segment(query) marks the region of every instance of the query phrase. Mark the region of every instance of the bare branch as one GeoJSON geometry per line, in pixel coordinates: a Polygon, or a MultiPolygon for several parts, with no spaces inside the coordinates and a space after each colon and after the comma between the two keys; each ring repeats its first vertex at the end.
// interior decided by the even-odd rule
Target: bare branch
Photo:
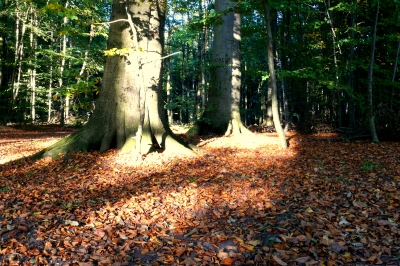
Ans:
{"type": "Polygon", "coordinates": [[[181,51],[179,51],[168,55],[155,60],[153,60],[141,63],[141,65],[142,65],[156,61],[165,59],[166,58],[170,57],[177,54],[181,53],[181,51]]]}

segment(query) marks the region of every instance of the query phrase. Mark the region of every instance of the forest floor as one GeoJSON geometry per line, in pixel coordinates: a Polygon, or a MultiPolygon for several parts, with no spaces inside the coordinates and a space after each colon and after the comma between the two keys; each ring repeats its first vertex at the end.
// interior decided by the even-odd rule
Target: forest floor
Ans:
{"type": "Polygon", "coordinates": [[[258,133],[251,137],[201,137],[181,134],[182,138],[203,148],[199,157],[175,159],[161,153],[148,154],[139,164],[124,163],[117,151],[80,153],[54,160],[44,159],[33,162],[18,159],[36,152],[75,130],[52,126],[30,127],[0,127],[0,265],[238,265],[400,265],[400,143],[386,142],[376,145],[368,141],[342,142],[326,141],[337,136],[333,134],[303,136],[294,132],[288,134],[290,147],[286,150],[279,149],[277,136],[272,133],[258,133]]]}

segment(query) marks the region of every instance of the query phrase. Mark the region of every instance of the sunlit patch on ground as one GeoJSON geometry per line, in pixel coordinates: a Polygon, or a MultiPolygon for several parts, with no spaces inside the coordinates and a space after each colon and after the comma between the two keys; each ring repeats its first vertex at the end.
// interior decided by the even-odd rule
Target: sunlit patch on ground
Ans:
{"type": "Polygon", "coordinates": [[[72,133],[75,129],[64,129],[60,127],[43,127],[43,131],[38,131],[26,130],[18,128],[0,126],[0,164],[19,159],[33,154],[53,144],[63,137],[68,135],[72,133]]]}

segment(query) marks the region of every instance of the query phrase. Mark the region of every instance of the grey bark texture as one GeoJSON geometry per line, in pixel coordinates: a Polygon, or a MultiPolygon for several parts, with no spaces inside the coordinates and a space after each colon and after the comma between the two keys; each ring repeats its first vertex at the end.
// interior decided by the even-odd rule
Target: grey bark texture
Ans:
{"type": "Polygon", "coordinates": [[[270,75],[269,80],[270,78],[270,85],[272,89],[271,93],[272,97],[272,108],[274,125],[279,138],[280,145],[284,150],[288,147],[286,138],[285,133],[282,127],[279,115],[278,103],[277,90],[277,85],[276,81],[275,68],[273,48],[273,41],[271,29],[269,6],[268,5],[268,0],[264,0],[263,2],[265,14],[266,23],[268,36],[268,63],[270,75]]]}
{"type": "Polygon", "coordinates": [[[162,86],[160,80],[162,75],[161,62],[163,44],[164,16],[165,8],[164,1],[134,1],[122,2],[118,0],[113,1],[108,44],[108,49],[117,49],[114,55],[107,56],[104,70],[103,83],[93,116],[83,128],[46,149],[34,155],[32,159],[80,151],[84,152],[97,149],[103,151],[113,148],[118,148],[127,153],[144,154],[157,149],[162,149],[166,152],[188,155],[193,155],[194,151],[182,142],[171,132],[165,117],[161,95],[162,86]]]}
{"type": "MultiPolygon", "coordinates": [[[[222,23],[214,25],[213,60],[213,67],[210,84],[209,95],[206,108],[198,124],[199,134],[213,133],[225,135],[243,133],[251,133],[242,123],[240,115],[240,90],[241,86],[240,53],[241,29],[241,15],[233,12],[229,12],[222,17],[222,23]]],[[[218,12],[226,10],[231,7],[234,7],[235,3],[229,0],[215,0],[215,11],[218,12]]]]}

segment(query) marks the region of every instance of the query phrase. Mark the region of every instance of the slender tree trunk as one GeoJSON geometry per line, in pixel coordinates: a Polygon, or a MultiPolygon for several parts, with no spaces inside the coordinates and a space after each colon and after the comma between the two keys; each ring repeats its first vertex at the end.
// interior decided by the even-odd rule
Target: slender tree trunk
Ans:
{"type": "Polygon", "coordinates": [[[88,54],[89,56],[89,48],[90,48],[93,41],[94,35],[94,24],[90,24],[89,36],[88,49],[86,50],[85,51],[83,60],[81,68],[79,72],[79,76],[76,79],[77,83],[79,83],[82,79],[82,77],[86,69],[88,54]]]}
{"type": "Polygon", "coordinates": [[[375,123],[375,119],[373,105],[373,71],[375,52],[376,37],[379,12],[379,0],[376,6],[376,13],[374,22],[373,29],[371,44],[371,48],[370,61],[368,79],[368,97],[369,117],[370,129],[372,137],[372,142],[375,143],[379,143],[379,141],[376,130],[375,123]]]}
{"type": "MultiPolygon", "coordinates": [[[[400,50],[400,41],[399,41],[397,50],[396,55],[393,71],[392,79],[392,83],[396,82],[395,81],[396,74],[397,70],[398,59],[400,50]]],[[[393,110],[393,105],[394,89],[394,83],[392,86],[390,100],[390,110],[393,110]]]]}
{"type": "MultiPolygon", "coordinates": [[[[10,70],[9,57],[7,41],[8,34],[6,30],[3,30],[0,34],[0,54],[1,58],[0,63],[0,92],[2,96],[0,100],[0,113],[4,115],[0,118],[0,122],[3,126],[7,124],[10,118],[11,111],[10,106],[12,109],[12,91],[10,92],[8,87],[9,85],[9,81],[10,77],[9,72],[10,70]]],[[[10,3],[6,0],[1,2],[0,3],[0,10],[6,10],[10,3]]],[[[8,16],[0,16],[0,25],[4,25],[4,26],[8,24],[8,16]]]]}
{"type": "Polygon", "coordinates": [[[269,78],[271,82],[270,84],[272,88],[272,105],[273,117],[274,125],[280,141],[280,146],[285,149],[287,148],[287,143],[285,133],[282,127],[279,117],[278,101],[277,92],[277,88],[275,70],[274,56],[273,41],[271,29],[271,23],[269,8],[268,4],[268,0],[263,0],[263,4],[264,8],[266,22],[268,38],[268,61],[270,76],[269,78]]]}
{"type": "Polygon", "coordinates": [[[291,117],[289,113],[288,106],[287,92],[286,81],[284,80],[282,80],[282,101],[284,113],[285,121],[284,133],[288,132],[290,123],[292,122],[291,117]]]}
{"type": "MultiPolygon", "coordinates": [[[[196,104],[196,120],[201,117],[205,107],[206,99],[205,91],[206,87],[206,76],[205,72],[206,60],[207,40],[208,29],[206,24],[204,21],[203,25],[202,30],[199,37],[199,78],[197,91],[196,104]]],[[[199,0],[200,10],[203,19],[205,19],[207,15],[207,8],[205,0],[199,0]]]]}
{"type": "MultiPolygon", "coordinates": [[[[170,71],[168,68],[167,81],[166,87],[167,95],[167,102],[170,103],[172,102],[171,87],[171,76],[170,71]]],[[[173,110],[170,108],[168,108],[167,112],[168,122],[171,126],[173,123],[173,110]]],[[[168,66],[169,68],[169,63],[168,66]]]]}
{"type": "MultiPolygon", "coordinates": [[[[48,86],[47,105],[47,109],[48,107],[47,113],[48,111],[47,118],[47,122],[50,123],[52,118],[51,116],[52,112],[52,104],[53,98],[52,94],[53,72],[53,57],[54,56],[50,55],[49,78],[48,86]]],[[[54,32],[52,30],[50,33],[50,38],[51,42],[50,47],[52,47],[53,36],[54,32]]]]}
{"type": "MultiPolygon", "coordinates": [[[[60,124],[63,126],[65,124],[66,114],[66,108],[65,103],[67,102],[66,98],[69,97],[62,94],[63,87],[63,78],[66,61],[66,56],[67,36],[63,33],[60,44],[61,55],[61,59],[59,67],[59,73],[58,84],[60,92],[60,124]]],[[[65,16],[63,20],[63,25],[65,26],[68,20],[65,16]]],[[[65,8],[67,8],[69,4],[68,0],[65,5],[65,8]]]]}
{"type": "Polygon", "coordinates": [[[29,85],[31,92],[30,107],[31,122],[34,123],[36,119],[36,53],[36,49],[37,41],[36,36],[33,31],[37,28],[37,20],[36,11],[32,6],[31,10],[30,31],[30,48],[31,52],[28,72],[29,74],[29,85]]]}
{"type": "MultiPolygon", "coordinates": [[[[341,95],[339,91],[339,70],[337,57],[337,53],[341,54],[341,48],[339,43],[337,43],[336,38],[336,34],[335,32],[332,11],[330,11],[331,3],[330,5],[330,0],[328,0],[327,3],[325,1],[326,13],[327,17],[330,23],[330,27],[332,35],[333,52],[334,68],[334,77],[335,85],[334,89],[336,90],[337,106],[337,114],[338,126],[341,127],[342,125],[342,110],[341,95]],[[337,49],[336,47],[337,44],[337,49]]],[[[332,102],[334,98],[333,96],[332,100],[332,102]]]]}
{"type": "MultiPolygon", "coordinates": [[[[200,65],[201,73],[200,94],[201,103],[199,105],[199,109],[200,111],[198,115],[199,119],[202,115],[206,106],[207,99],[206,94],[207,87],[206,80],[206,56],[208,44],[208,31],[207,24],[203,22],[203,27],[201,35],[201,50],[200,57],[201,55],[200,65]]],[[[203,16],[203,18],[206,18],[207,14],[207,5],[206,0],[200,0],[202,9],[204,11],[203,16]]]]}
{"type": "Polygon", "coordinates": [[[266,106],[267,106],[266,111],[266,126],[272,126],[274,125],[273,118],[272,101],[272,88],[271,79],[268,79],[268,87],[266,92],[267,94],[266,101],[267,99],[266,106]]]}
{"type": "MultiPolygon", "coordinates": [[[[291,70],[290,65],[288,61],[291,56],[291,45],[290,47],[291,39],[291,19],[292,13],[290,8],[283,13],[283,20],[284,22],[282,26],[283,27],[281,39],[284,43],[285,49],[281,49],[281,70],[291,70]]],[[[285,121],[285,129],[284,127],[285,134],[289,129],[290,123],[294,122],[292,121],[292,115],[289,111],[289,79],[283,78],[281,82],[282,94],[282,101],[284,113],[285,121]]]]}
{"type": "MultiPolygon", "coordinates": [[[[166,84],[166,90],[167,98],[166,100],[167,104],[171,104],[172,100],[171,87],[171,65],[170,63],[171,61],[169,56],[164,63],[164,68],[166,72],[167,79],[166,84]]],[[[166,32],[165,36],[167,44],[168,49],[165,50],[168,55],[171,51],[169,48],[170,47],[169,42],[170,44],[170,38],[172,31],[170,23],[169,25],[169,20],[166,21],[167,25],[168,32],[166,32]]],[[[167,120],[170,126],[171,125],[173,124],[173,110],[170,106],[167,110],[167,120]]]]}
{"type": "MultiPolygon", "coordinates": [[[[354,61],[354,43],[353,45],[354,40],[354,36],[356,24],[356,14],[355,10],[352,12],[351,19],[350,43],[349,54],[349,82],[350,86],[348,94],[348,106],[349,104],[348,113],[348,127],[353,128],[355,127],[355,121],[354,114],[355,110],[354,105],[354,92],[355,86],[354,81],[355,83],[354,76],[354,65],[353,67],[354,61]]],[[[351,4],[356,5],[357,4],[356,0],[353,0],[351,4]]]]}
{"type": "Polygon", "coordinates": [[[180,121],[181,123],[185,123],[185,109],[186,111],[185,97],[186,93],[185,92],[185,82],[186,74],[185,63],[187,55],[186,46],[184,43],[182,46],[182,56],[181,73],[182,71],[181,80],[181,100],[180,117],[180,121]]]}
{"type": "MultiPolygon", "coordinates": [[[[15,56],[14,67],[12,77],[12,89],[13,93],[12,102],[12,107],[15,103],[19,93],[21,76],[22,70],[22,60],[24,52],[24,39],[26,31],[26,24],[28,12],[26,12],[25,16],[21,19],[22,12],[16,12],[16,26],[15,35],[16,39],[15,44],[16,51],[15,52],[15,56]]],[[[18,6],[18,1],[17,4],[18,6]]]]}

